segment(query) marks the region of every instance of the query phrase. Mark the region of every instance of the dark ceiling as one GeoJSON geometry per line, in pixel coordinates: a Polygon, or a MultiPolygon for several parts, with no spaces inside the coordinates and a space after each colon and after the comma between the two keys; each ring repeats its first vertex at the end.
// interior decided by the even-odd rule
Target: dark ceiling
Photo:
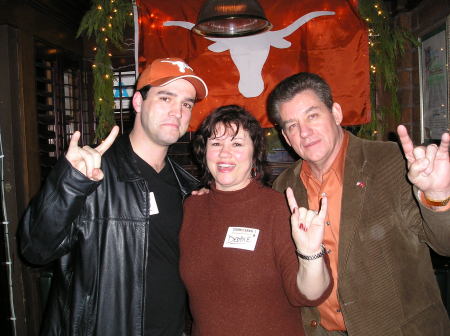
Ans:
{"type": "Polygon", "coordinates": [[[383,2],[387,4],[390,8],[391,12],[394,13],[404,11],[408,11],[413,9],[423,0],[383,0],[383,2]]]}

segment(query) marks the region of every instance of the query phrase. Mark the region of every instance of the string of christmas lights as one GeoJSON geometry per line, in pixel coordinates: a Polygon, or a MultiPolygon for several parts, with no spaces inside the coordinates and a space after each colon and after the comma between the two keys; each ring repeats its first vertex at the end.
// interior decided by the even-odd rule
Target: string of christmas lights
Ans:
{"type": "Polygon", "coordinates": [[[133,17],[132,4],[130,0],[94,0],[91,9],[86,13],[81,22],[77,35],[77,37],[84,33],[89,37],[94,36],[96,45],[93,49],[95,56],[92,66],[92,70],[94,81],[93,85],[94,97],[94,109],[97,117],[96,140],[100,140],[106,137],[115,123],[114,115],[113,74],[113,69],[111,61],[112,54],[111,50],[114,45],[118,50],[122,48],[124,37],[124,31],[127,26],[133,24],[133,17]]]}
{"type": "Polygon", "coordinates": [[[401,116],[400,106],[397,94],[398,80],[396,65],[398,57],[404,53],[404,48],[408,42],[417,45],[418,41],[412,34],[395,25],[387,11],[383,2],[379,0],[359,0],[359,11],[362,18],[366,21],[368,26],[369,48],[371,87],[371,111],[372,115],[370,123],[362,126],[358,134],[360,137],[375,139],[379,134],[383,134],[387,120],[387,115],[392,116],[394,120],[399,120],[401,116]],[[376,100],[377,92],[377,81],[382,82],[385,90],[389,95],[391,99],[389,106],[384,106],[378,105],[376,100]]]}

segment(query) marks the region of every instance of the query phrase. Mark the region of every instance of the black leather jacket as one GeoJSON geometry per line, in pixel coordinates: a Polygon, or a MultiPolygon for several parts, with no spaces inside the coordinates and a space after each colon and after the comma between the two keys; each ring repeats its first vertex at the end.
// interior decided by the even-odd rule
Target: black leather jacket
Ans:
{"type": "MultiPolygon", "coordinates": [[[[103,180],[99,182],[91,181],[71,166],[65,158],[59,160],[40,192],[31,203],[24,216],[20,233],[22,254],[29,262],[40,265],[58,260],[41,335],[143,335],[144,286],[146,273],[146,238],[149,219],[149,193],[146,181],[139,175],[128,136],[121,136],[102,157],[103,180]]],[[[183,198],[199,185],[198,181],[176,164],[168,160],[177,178],[183,198]]]]}

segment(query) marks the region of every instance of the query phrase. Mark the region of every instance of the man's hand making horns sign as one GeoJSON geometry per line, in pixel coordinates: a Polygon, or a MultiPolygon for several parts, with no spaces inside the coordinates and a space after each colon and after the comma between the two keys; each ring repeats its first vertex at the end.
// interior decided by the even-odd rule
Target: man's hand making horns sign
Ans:
{"type": "Polygon", "coordinates": [[[111,146],[119,133],[119,126],[114,126],[106,139],[101,144],[94,148],[87,146],[79,147],[78,142],[81,135],[79,131],[77,131],[72,135],[66,157],[73,167],[90,179],[94,181],[101,181],[104,176],[103,172],[101,169],[101,157],[111,146]]]}

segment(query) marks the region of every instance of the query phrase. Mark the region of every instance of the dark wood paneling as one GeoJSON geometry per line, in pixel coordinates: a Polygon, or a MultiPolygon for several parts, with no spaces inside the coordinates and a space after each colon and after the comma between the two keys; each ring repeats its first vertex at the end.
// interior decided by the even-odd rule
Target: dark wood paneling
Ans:
{"type": "MultiPolygon", "coordinates": [[[[0,121],[2,136],[2,145],[4,152],[4,177],[5,189],[6,217],[8,221],[9,241],[12,264],[12,288],[14,308],[16,321],[17,335],[36,335],[40,317],[40,311],[32,308],[37,299],[31,295],[25,295],[25,289],[29,288],[32,292],[34,285],[29,272],[27,272],[18,255],[16,235],[21,214],[28,199],[30,174],[26,168],[29,161],[26,149],[26,127],[27,119],[25,112],[24,89],[28,88],[24,83],[24,71],[21,60],[24,51],[21,47],[22,43],[20,31],[11,27],[2,25],[0,29],[0,40],[1,46],[0,67],[4,80],[0,81],[0,121]]],[[[2,290],[2,297],[8,298],[10,304],[10,298],[7,290],[2,290]]],[[[2,236],[1,247],[5,248],[5,241],[2,236]]],[[[7,307],[11,318],[12,313],[7,307]]]]}
{"type": "MultiPolygon", "coordinates": [[[[8,0],[0,2],[0,70],[2,77],[0,84],[0,126],[3,141],[5,177],[5,198],[9,225],[8,226],[12,266],[13,299],[16,322],[16,335],[38,335],[44,303],[40,284],[42,269],[29,266],[22,261],[19,255],[16,234],[21,216],[30,199],[40,189],[41,177],[39,165],[39,153],[36,102],[35,53],[36,40],[45,41],[59,49],[70,53],[82,61],[84,40],[75,38],[80,20],[92,3],[88,0],[77,1],[57,0],[38,1],[8,0]]],[[[12,335],[8,329],[11,325],[10,299],[5,269],[3,265],[0,271],[3,278],[0,298],[2,323],[0,333],[6,336],[12,335]]],[[[5,250],[5,241],[3,233],[0,239],[0,249],[5,250]]],[[[2,264],[7,256],[2,255],[2,264]]]]}

